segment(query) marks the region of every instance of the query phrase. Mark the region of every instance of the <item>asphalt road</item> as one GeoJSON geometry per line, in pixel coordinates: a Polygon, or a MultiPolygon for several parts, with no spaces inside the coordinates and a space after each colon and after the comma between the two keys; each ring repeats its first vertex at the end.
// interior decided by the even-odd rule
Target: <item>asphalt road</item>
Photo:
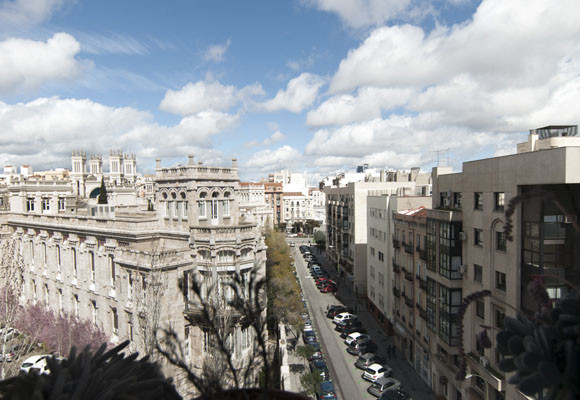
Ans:
{"type": "Polygon", "coordinates": [[[324,351],[326,361],[330,371],[331,377],[336,389],[339,399],[351,400],[360,399],[376,399],[365,390],[370,386],[370,382],[363,380],[361,376],[363,371],[358,369],[353,365],[357,358],[347,353],[344,341],[334,329],[335,325],[326,316],[326,307],[331,304],[341,304],[331,293],[325,294],[319,292],[315,285],[297,244],[294,250],[296,268],[302,285],[304,296],[307,301],[311,317],[315,327],[318,339],[324,351]]]}

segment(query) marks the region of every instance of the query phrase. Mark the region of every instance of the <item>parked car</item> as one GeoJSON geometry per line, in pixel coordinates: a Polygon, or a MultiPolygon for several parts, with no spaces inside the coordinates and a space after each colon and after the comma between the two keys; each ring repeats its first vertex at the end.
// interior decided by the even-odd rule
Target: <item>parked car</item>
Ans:
{"type": "Polygon", "coordinates": [[[323,293],[332,293],[336,292],[336,285],[332,283],[330,283],[326,285],[320,287],[320,291],[323,293]]]}
{"type": "Polygon", "coordinates": [[[52,356],[49,354],[42,355],[38,355],[32,356],[26,359],[21,365],[20,372],[26,373],[31,372],[36,372],[40,374],[49,373],[48,367],[46,361],[47,358],[52,356]]]}
{"type": "Polygon", "coordinates": [[[353,344],[364,343],[371,340],[371,336],[370,335],[357,332],[356,332],[349,335],[344,342],[345,344],[349,345],[353,344]]]}
{"type": "Polygon", "coordinates": [[[318,370],[323,380],[328,380],[329,378],[329,373],[328,368],[325,361],[323,360],[314,360],[310,362],[310,367],[311,371],[313,371],[318,370]]]}
{"type": "Polygon", "coordinates": [[[311,357],[308,358],[308,361],[319,360],[323,359],[323,355],[321,351],[321,348],[319,343],[311,343],[310,345],[314,350],[314,352],[311,357]]]}
{"type": "Polygon", "coordinates": [[[337,323],[351,319],[356,318],[356,315],[347,312],[343,312],[335,316],[333,320],[333,323],[337,324],[337,323]]]}
{"type": "Polygon", "coordinates": [[[4,354],[0,353],[0,362],[11,362],[15,357],[15,353],[11,351],[6,351],[4,354]]]}
{"type": "Polygon", "coordinates": [[[389,390],[382,394],[379,400],[412,400],[410,394],[400,388],[399,389],[393,390],[389,390]]]}
{"type": "Polygon", "coordinates": [[[341,313],[346,312],[348,311],[347,307],[346,307],[342,305],[331,305],[327,307],[327,315],[326,313],[327,318],[333,319],[335,316],[341,313]]]}
{"type": "MultiPolygon", "coordinates": [[[[340,337],[344,339],[349,335],[352,333],[356,332],[363,333],[367,333],[367,330],[361,325],[363,324],[359,322],[361,321],[356,321],[358,322],[357,324],[353,324],[347,325],[343,327],[341,332],[340,337]]],[[[337,328],[339,327],[337,324],[337,328]]]]}
{"type": "Polygon", "coordinates": [[[295,247],[295,243],[294,242],[290,242],[290,247],[295,247]]]}
{"type": "Polygon", "coordinates": [[[20,332],[16,329],[11,327],[0,328],[0,341],[3,342],[4,340],[8,341],[19,335],[20,332]]]}
{"type": "Polygon", "coordinates": [[[367,353],[360,355],[354,365],[358,368],[364,370],[365,370],[372,364],[376,363],[381,364],[385,363],[385,358],[374,353],[367,353]]]}
{"type": "Polygon", "coordinates": [[[322,286],[323,284],[327,284],[329,282],[335,282],[328,277],[321,277],[316,279],[316,285],[318,286],[322,286]]]}
{"type": "Polygon", "coordinates": [[[357,318],[353,318],[337,323],[335,329],[336,331],[340,332],[345,331],[346,327],[355,326],[362,326],[362,324],[360,320],[356,317],[357,318]]]}
{"type": "Polygon", "coordinates": [[[388,377],[392,374],[392,370],[389,366],[376,363],[369,366],[362,375],[363,379],[373,382],[380,378],[384,376],[388,377]]]}
{"type": "Polygon", "coordinates": [[[397,390],[400,386],[400,382],[393,378],[383,377],[378,379],[368,387],[367,392],[376,397],[382,396],[385,392],[393,390],[397,390]]]}
{"type": "Polygon", "coordinates": [[[317,392],[317,399],[322,400],[336,400],[337,398],[335,391],[334,384],[330,381],[324,381],[322,382],[321,382],[319,390],[317,392]]]}
{"type": "Polygon", "coordinates": [[[356,356],[369,352],[375,352],[378,348],[377,344],[371,340],[367,341],[366,341],[359,343],[354,343],[350,345],[346,348],[348,353],[354,355],[358,355],[356,356]]]}

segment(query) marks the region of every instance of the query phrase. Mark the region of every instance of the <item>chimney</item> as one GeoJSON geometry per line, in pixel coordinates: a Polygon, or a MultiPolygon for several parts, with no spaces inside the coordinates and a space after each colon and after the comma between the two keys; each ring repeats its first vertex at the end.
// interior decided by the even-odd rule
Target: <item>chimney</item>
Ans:
{"type": "Polygon", "coordinates": [[[161,161],[160,159],[156,159],[156,169],[160,169],[161,167],[161,161]]]}
{"type": "Polygon", "coordinates": [[[194,165],[194,154],[189,154],[188,157],[188,165],[194,165]]]}
{"type": "Polygon", "coordinates": [[[233,158],[232,161],[232,168],[236,168],[238,167],[237,163],[237,159],[235,158],[233,158]]]}

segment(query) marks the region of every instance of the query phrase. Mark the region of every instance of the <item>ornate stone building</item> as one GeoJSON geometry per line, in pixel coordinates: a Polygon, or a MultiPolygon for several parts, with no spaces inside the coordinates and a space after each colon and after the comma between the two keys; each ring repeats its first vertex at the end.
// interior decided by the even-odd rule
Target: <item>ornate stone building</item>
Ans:
{"type": "MultiPolygon", "coordinates": [[[[266,251],[261,231],[256,224],[241,221],[238,214],[239,179],[236,160],[231,167],[210,167],[194,163],[191,155],[187,164],[164,168],[158,160],[154,181],[154,206],[129,200],[128,207],[119,202],[114,206],[100,205],[84,208],[72,207],[91,194],[84,187],[83,168],[74,169],[75,162],[83,162],[83,152],[80,157],[74,154],[72,179],[62,182],[62,188],[51,185],[51,198],[66,199],[62,208],[58,202],[54,205],[55,212],[44,212],[41,195],[40,206],[23,207],[0,212],[2,239],[16,240],[26,267],[22,301],[44,303],[55,311],[66,312],[91,321],[104,329],[113,342],[131,339],[131,348],[142,353],[151,347],[151,334],[157,326],[174,329],[184,348],[184,357],[190,368],[199,372],[213,350],[212,338],[200,317],[202,305],[193,290],[192,281],[199,283],[203,302],[225,305],[223,311],[229,313],[230,329],[228,340],[236,365],[242,365],[253,347],[253,332],[241,322],[242,317],[227,309],[227,301],[233,298],[234,292],[229,284],[236,274],[246,278],[254,268],[260,277],[264,275],[266,251]]],[[[118,167],[123,164],[116,154],[117,178],[121,184],[137,187],[133,159],[129,158],[132,174],[120,175],[118,167]]],[[[7,185],[12,200],[19,204],[23,202],[21,182],[7,185]]],[[[99,160],[95,159],[90,171],[101,172],[99,160]]],[[[178,386],[186,386],[170,368],[167,372],[175,375],[178,386]]]]}

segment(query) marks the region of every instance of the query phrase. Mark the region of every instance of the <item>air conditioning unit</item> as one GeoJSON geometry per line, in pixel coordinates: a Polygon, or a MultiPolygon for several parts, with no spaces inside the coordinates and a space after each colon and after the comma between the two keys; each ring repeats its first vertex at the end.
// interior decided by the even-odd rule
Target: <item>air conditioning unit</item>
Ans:
{"type": "Polygon", "coordinates": [[[459,239],[463,241],[467,240],[467,233],[463,231],[462,231],[460,232],[459,233],[459,239]]]}
{"type": "Polygon", "coordinates": [[[458,268],[459,273],[463,274],[461,275],[465,274],[467,267],[466,265],[459,265],[459,270],[458,268]]]}
{"type": "Polygon", "coordinates": [[[489,361],[486,357],[482,356],[480,356],[480,364],[485,368],[487,368],[489,365],[489,361]]]}

